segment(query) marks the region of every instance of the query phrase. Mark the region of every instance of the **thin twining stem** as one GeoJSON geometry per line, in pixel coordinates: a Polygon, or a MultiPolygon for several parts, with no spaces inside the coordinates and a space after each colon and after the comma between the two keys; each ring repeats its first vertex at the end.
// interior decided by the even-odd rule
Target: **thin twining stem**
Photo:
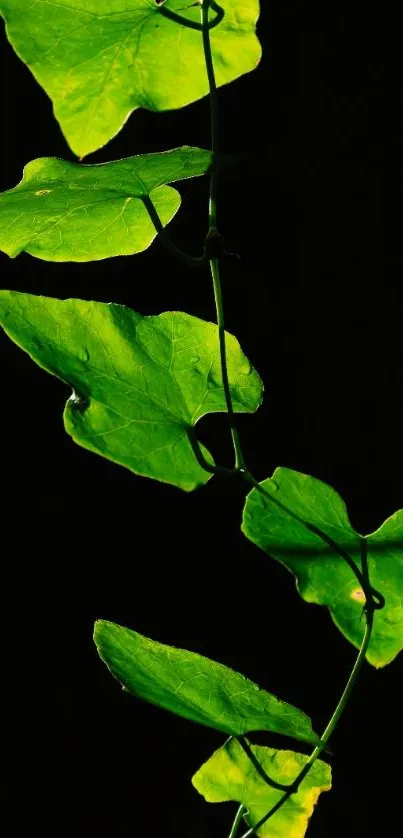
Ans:
{"type": "MultiPolygon", "coordinates": [[[[209,87],[211,126],[211,143],[213,155],[213,161],[210,180],[209,215],[209,237],[216,233],[217,215],[218,169],[216,161],[219,151],[218,110],[217,90],[211,48],[209,26],[209,9],[213,5],[212,0],[200,0],[203,47],[209,87]]],[[[225,398],[235,455],[235,468],[239,470],[245,466],[235,419],[229,382],[227,363],[224,317],[218,257],[214,256],[210,260],[210,268],[212,277],[219,338],[221,369],[225,398]]]]}
{"type": "Polygon", "coordinates": [[[245,805],[241,804],[238,809],[233,823],[230,831],[229,838],[235,838],[236,834],[238,831],[243,815],[247,811],[245,805]]]}
{"type": "Polygon", "coordinates": [[[235,470],[238,471],[246,467],[245,465],[237,429],[233,406],[228,373],[225,334],[225,326],[222,299],[220,278],[219,271],[219,261],[217,257],[210,260],[210,267],[213,283],[219,339],[221,370],[225,399],[235,454],[235,470]]]}
{"type": "Polygon", "coordinates": [[[366,627],[359,653],[342,695],[332,716],[321,738],[320,744],[316,746],[307,762],[298,775],[292,786],[284,794],[264,817],[256,824],[241,836],[241,838],[249,838],[261,828],[284,804],[288,799],[298,788],[326,746],[330,737],[336,726],[349,699],[356,682],[367,652],[371,637],[373,625],[374,611],[369,602],[366,614],[366,627]]]}
{"type": "MultiPolygon", "coordinates": [[[[242,475],[244,479],[251,483],[260,492],[311,532],[319,537],[339,555],[343,557],[357,578],[364,592],[367,601],[371,600],[373,608],[382,608],[385,604],[384,596],[369,585],[368,581],[348,553],[329,536],[317,527],[294,513],[278,500],[268,493],[249,472],[246,467],[237,430],[228,375],[225,338],[225,327],[218,257],[210,258],[210,267],[212,276],[219,333],[222,378],[227,409],[235,453],[235,467],[242,475]]],[[[203,44],[210,95],[211,131],[213,155],[218,155],[219,149],[218,118],[218,109],[217,92],[208,25],[211,0],[200,0],[201,6],[201,19],[203,27],[203,44]]],[[[209,218],[209,233],[216,231],[217,211],[218,168],[213,161],[210,183],[209,218]]]]}
{"type": "MultiPolygon", "coordinates": [[[[187,18],[168,8],[164,2],[157,4],[158,10],[161,14],[182,26],[193,29],[193,30],[202,31],[203,27],[202,23],[196,21],[192,21],[187,18]]],[[[215,28],[222,20],[225,14],[224,9],[215,2],[215,0],[210,0],[210,6],[216,14],[216,17],[209,21],[207,25],[209,30],[215,28]]],[[[182,9],[185,10],[194,6],[198,6],[202,0],[191,3],[182,9]]]]}
{"type": "MultiPolygon", "coordinates": [[[[192,21],[180,15],[166,6],[165,2],[156,4],[158,12],[182,26],[191,28],[203,33],[203,44],[210,90],[212,137],[212,150],[218,150],[218,113],[216,88],[209,36],[209,30],[217,26],[223,18],[225,13],[221,6],[213,0],[199,0],[184,7],[184,9],[194,6],[201,6],[201,22],[192,21]],[[217,16],[209,21],[209,11],[211,7],[217,16]]],[[[202,267],[207,263],[208,259],[205,248],[203,255],[199,257],[192,256],[179,248],[172,242],[162,223],[154,204],[149,196],[144,196],[143,200],[152,221],[162,243],[171,254],[189,266],[194,267],[202,267]]],[[[209,213],[209,234],[216,221],[216,201],[218,170],[217,162],[213,159],[210,182],[209,213]]]]}
{"type": "Polygon", "coordinates": [[[201,468],[210,473],[228,477],[236,477],[239,473],[234,469],[217,465],[208,462],[205,457],[202,450],[194,428],[190,426],[187,430],[188,438],[197,461],[201,467],[201,468]]]}
{"type": "Polygon", "coordinates": [[[189,266],[194,267],[202,267],[207,264],[208,260],[206,255],[198,257],[193,256],[183,251],[174,244],[165,230],[164,226],[152,201],[150,196],[144,195],[142,198],[144,204],[161,242],[172,255],[189,266]]]}
{"type": "MultiPolygon", "coordinates": [[[[250,473],[246,467],[239,439],[233,408],[227,368],[224,319],[218,257],[210,259],[219,333],[222,377],[236,460],[235,467],[242,475],[244,479],[251,483],[257,490],[300,523],[311,532],[318,536],[338,554],[343,557],[357,578],[364,592],[367,601],[371,600],[373,608],[383,608],[385,604],[384,596],[370,586],[367,580],[348,553],[329,536],[317,527],[294,513],[278,500],[267,492],[250,473]]],[[[216,156],[219,152],[218,113],[217,91],[212,57],[209,31],[208,27],[210,0],[200,0],[201,6],[201,18],[203,26],[203,43],[207,73],[209,82],[211,123],[212,151],[216,156]]],[[[210,184],[209,221],[209,234],[216,232],[218,175],[218,170],[213,160],[210,184]]]]}
{"type": "MultiPolygon", "coordinates": [[[[209,25],[209,10],[212,5],[211,0],[201,0],[201,18],[203,45],[204,55],[209,87],[210,115],[211,133],[211,144],[213,153],[218,156],[219,150],[219,126],[217,89],[211,47],[209,25]]],[[[217,226],[217,204],[218,182],[218,168],[213,160],[213,165],[210,178],[209,222],[209,230],[216,230],[217,226]]]]}
{"type": "Polygon", "coordinates": [[[245,752],[256,771],[266,784],[275,789],[282,791],[288,791],[292,792],[297,790],[295,787],[295,783],[291,784],[286,784],[280,783],[271,778],[265,771],[254,754],[246,739],[242,736],[236,736],[234,737],[245,752]]]}

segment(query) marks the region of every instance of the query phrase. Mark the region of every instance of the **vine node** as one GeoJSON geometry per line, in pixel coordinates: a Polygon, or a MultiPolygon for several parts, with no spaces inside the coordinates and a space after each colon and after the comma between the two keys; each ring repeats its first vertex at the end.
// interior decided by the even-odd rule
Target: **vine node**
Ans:
{"type": "Polygon", "coordinates": [[[208,232],[204,244],[204,256],[207,261],[214,258],[236,258],[240,261],[241,257],[238,253],[226,251],[224,240],[222,235],[216,227],[211,227],[208,232]]]}

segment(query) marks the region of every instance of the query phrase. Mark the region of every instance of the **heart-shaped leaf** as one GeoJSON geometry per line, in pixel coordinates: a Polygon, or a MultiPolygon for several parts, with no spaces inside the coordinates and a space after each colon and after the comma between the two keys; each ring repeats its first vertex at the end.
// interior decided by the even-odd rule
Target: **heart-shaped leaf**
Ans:
{"type": "MultiPolygon", "coordinates": [[[[64,415],[66,430],[77,443],[140,474],[170,483],[189,491],[206,482],[211,475],[198,464],[189,436],[198,419],[209,412],[224,412],[226,408],[221,372],[218,331],[215,325],[180,312],[168,312],[157,316],[143,317],[125,306],[77,300],[61,300],[8,291],[0,291],[0,321],[8,335],[42,367],[73,387],[73,396],[68,400],[64,415]]],[[[252,412],[260,405],[263,385],[234,337],[227,334],[228,371],[234,410],[252,412]]],[[[201,445],[205,458],[211,463],[212,459],[207,450],[201,445]]]]}
{"type": "MultiPolygon", "coordinates": [[[[151,199],[164,226],[172,219],[181,204],[179,192],[164,184],[204,174],[209,171],[213,162],[213,153],[197,148],[183,147],[161,153],[147,154],[102,164],[82,165],[53,158],[43,158],[28,163],[24,170],[21,182],[15,187],[0,195],[0,248],[13,258],[22,251],[45,260],[58,261],[89,261],[120,255],[137,253],[148,248],[157,234],[143,200],[151,199]]],[[[214,160],[217,167],[228,165],[234,158],[219,155],[214,160]]]]}
{"type": "MultiPolygon", "coordinates": [[[[283,792],[269,786],[261,777],[237,741],[232,739],[214,753],[210,759],[196,772],[192,779],[192,783],[208,802],[216,803],[228,801],[236,801],[247,808],[246,821],[251,828],[260,821],[275,805],[283,797],[283,792]]],[[[297,793],[290,796],[282,806],[256,833],[261,838],[304,838],[309,819],[321,792],[329,790],[331,786],[331,769],[324,761],[317,760],[302,782],[297,793]]],[[[307,757],[291,751],[280,751],[265,747],[250,745],[253,754],[269,778],[285,785],[290,785],[296,778],[306,762],[307,757]]]]}
{"type": "MultiPolygon", "coordinates": [[[[353,571],[344,558],[318,535],[304,525],[304,521],[319,529],[348,554],[355,565],[361,570],[361,536],[351,526],[344,503],[336,491],[318,479],[286,468],[277,468],[270,479],[260,483],[267,495],[254,488],[247,498],[244,511],[242,529],[247,537],[295,574],[299,592],[306,601],[328,606],[335,623],[347,639],[359,648],[366,627],[363,617],[364,593],[353,571]],[[277,502],[288,508],[300,521],[290,516],[277,502]]],[[[370,581],[373,588],[381,593],[386,601],[385,607],[375,613],[374,626],[366,659],[377,668],[390,663],[403,648],[403,509],[386,520],[378,530],[365,537],[370,581]]]]}
{"type": "MultiPolygon", "coordinates": [[[[72,150],[81,158],[100,148],[119,132],[133,110],[140,107],[155,111],[180,108],[206,95],[208,88],[201,32],[182,26],[165,16],[161,6],[152,0],[89,0],[35,0],[0,0],[0,13],[5,19],[8,38],[19,56],[27,65],[53,102],[55,115],[72,150]]],[[[254,31],[260,8],[258,0],[223,0],[224,18],[210,33],[217,84],[223,85],[254,69],[259,62],[261,50],[254,31]]],[[[180,0],[167,0],[164,4],[168,10],[178,12],[191,21],[200,22],[200,9],[180,0]]]]}
{"type": "Polygon", "coordinates": [[[259,687],[244,676],[221,664],[195,653],[162,644],[116,624],[101,620],[95,623],[94,639],[100,656],[115,677],[131,694],[188,719],[232,735],[239,735],[256,730],[272,731],[289,736],[308,743],[317,743],[318,737],[313,732],[310,719],[300,710],[282,701],[259,687]]]}

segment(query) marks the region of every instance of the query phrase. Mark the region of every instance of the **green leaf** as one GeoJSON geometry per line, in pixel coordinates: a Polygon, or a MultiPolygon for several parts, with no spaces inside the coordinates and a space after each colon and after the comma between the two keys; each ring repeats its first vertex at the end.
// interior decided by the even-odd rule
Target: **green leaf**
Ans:
{"type": "MultiPolygon", "coordinates": [[[[201,32],[186,28],[165,17],[154,0],[91,0],[7,0],[0,0],[0,14],[5,18],[7,36],[18,55],[26,64],[53,102],[55,115],[72,150],[80,157],[99,149],[118,133],[132,112],[140,107],[155,111],[180,108],[206,95],[208,91],[201,32]]],[[[260,60],[261,49],[255,34],[255,27],[259,12],[259,0],[223,0],[224,18],[210,33],[217,84],[223,85],[254,69],[260,60]]],[[[180,0],[167,0],[166,7],[193,21],[200,22],[200,9],[180,0]]]]}
{"type": "Polygon", "coordinates": [[[256,730],[277,732],[313,744],[318,742],[318,737],[313,732],[310,719],[302,711],[282,701],[259,687],[244,676],[221,664],[195,653],[165,645],[145,637],[138,633],[110,622],[100,620],[95,623],[94,639],[100,656],[111,672],[127,691],[136,696],[185,718],[232,735],[239,735],[256,730]]]}
{"type": "MultiPolygon", "coordinates": [[[[345,559],[315,534],[276,505],[277,500],[302,519],[318,528],[346,551],[357,567],[361,569],[361,536],[351,526],[344,503],[336,491],[318,479],[284,468],[277,468],[270,479],[265,480],[261,485],[273,500],[253,488],[246,501],[243,518],[242,529],[246,536],[270,555],[281,562],[296,576],[298,590],[305,601],[328,606],[335,623],[347,639],[359,649],[365,630],[363,611],[365,597],[357,578],[345,559]]],[[[373,632],[366,659],[377,668],[390,663],[403,648],[403,509],[393,515],[375,532],[365,536],[371,585],[385,597],[386,603],[384,608],[375,612],[373,632]]]]}
{"type": "MultiPolygon", "coordinates": [[[[284,793],[267,785],[258,773],[236,740],[229,740],[226,744],[217,750],[212,756],[193,776],[192,782],[199,793],[203,795],[207,802],[215,803],[229,801],[236,801],[249,809],[245,819],[250,827],[258,823],[282,797],[284,793]]],[[[317,760],[301,784],[297,793],[292,795],[282,806],[256,833],[261,838],[304,838],[309,819],[321,792],[329,790],[331,786],[331,768],[321,760],[317,760]]],[[[293,782],[308,759],[304,756],[291,751],[280,751],[265,747],[250,745],[254,755],[268,776],[277,782],[288,785],[293,782]]]]}
{"type": "MultiPolygon", "coordinates": [[[[157,235],[143,199],[150,196],[164,226],[172,219],[181,204],[178,191],[164,184],[207,173],[213,164],[213,153],[204,150],[185,146],[162,153],[146,154],[103,164],[83,165],[45,157],[28,163],[24,169],[22,181],[14,188],[0,195],[0,248],[13,258],[22,251],[45,260],[58,261],[87,261],[144,251],[157,235]]],[[[233,161],[232,157],[219,155],[214,162],[221,167],[233,161]]]]}
{"type": "MultiPolygon", "coordinates": [[[[71,299],[63,301],[8,291],[0,291],[0,322],[7,334],[43,368],[73,387],[73,396],[68,400],[64,414],[65,429],[78,444],[128,468],[136,473],[170,483],[189,491],[206,482],[211,476],[198,464],[189,439],[189,432],[201,417],[210,412],[224,412],[226,408],[222,381],[217,326],[181,312],[167,312],[157,316],[144,317],[124,306],[71,299]]],[[[235,411],[253,412],[260,405],[263,385],[234,337],[226,334],[229,380],[235,411]]],[[[205,458],[212,462],[210,454],[201,446],[205,458]]]]}

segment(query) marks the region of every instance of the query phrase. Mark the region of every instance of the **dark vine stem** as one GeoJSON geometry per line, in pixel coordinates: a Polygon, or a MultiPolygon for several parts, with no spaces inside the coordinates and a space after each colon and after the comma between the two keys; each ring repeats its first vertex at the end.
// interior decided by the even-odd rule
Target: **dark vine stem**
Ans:
{"type": "Polygon", "coordinates": [[[238,472],[234,469],[229,468],[210,463],[208,462],[204,455],[195,431],[194,427],[189,427],[187,431],[188,438],[197,461],[203,469],[211,474],[215,474],[226,477],[238,477],[238,472]]]}
{"type": "Polygon", "coordinates": [[[243,816],[246,811],[246,808],[242,803],[237,811],[233,824],[230,831],[229,838],[235,838],[237,833],[243,816]]]}
{"type": "Polygon", "coordinates": [[[145,206],[161,242],[170,253],[176,258],[191,267],[201,267],[207,264],[207,258],[205,254],[203,256],[197,257],[191,255],[178,248],[171,240],[169,235],[166,231],[155,207],[149,195],[145,195],[142,199],[145,206]]]}
{"type": "MultiPolygon", "coordinates": [[[[211,49],[209,26],[209,11],[212,0],[200,0],[201,10],[201,19],[203,46],[205,62],[209,87],[210,116],[211,126],[211,142],[213,157],[218,156],[219,150],[219,131],[218,108],[218,101],[216,81],[211,49]]],[[[209,226],[210,230],[217,231],[217,205],[218,183],[218,169],[213,160],[213,164],[210,179],[209,218],[209,226]]]]}
{"type": "Polygon", "coordinates": [[[282,791],[294,790],[294,783],[290,784],[279,783],[269,776],[260,764],[253,752],[247,740],[242,736],[236,736],[234,737],[245,752],[256,771],[266,784],[275,789],[282,791]]]}
{"type": "MultiPolygon", "coordinates": [[[[212,4],[212,0],[200,0],[202,34],[204,54],[209,87],[211,127],[211,140],[213,156],[213,161],[210,179],[209,210],[209,229],[206,241],[206,248],[208,252],[208,242],[214,239],[217,235],[217,209],[218,175],[217,159],[219,150],[218,109],[217,90],[211,48],[209,28],[209,10],[212,4]]],[[[216,255],[211,257],[209,261],[213,284],[219,339],[221,366],[224,393],[235,455],[235,469],[240,470],[245,468],[233,407],[228,375],[225,336],[225,327],[220,278],[219,259],[216,255]]]]}
{"type": "MultiPolygon", "coordinates": [[[[158,11],[167,18],[185,27],[200,31],[203,29],[203,24],[196,21],[193,21],[171,10],[166,6],[165,1],[157,4],[158,11]]],[[[216,13],[216,17],[213,19],[208,21],[207,25],[209,30],[215,28],[221,21],[224,17],[225,12],[214,0],[210,0],[210,6],[216,13]]],[[[183,10],[199,5],[199,0],[184,6],[183,10]]]]}
{"type": "MultiPolygon", "coordinates": [[[[297,777],[292,787],[288,790],[283,795],[266,815],[256,824],[241,836],[241,838],[248,838],[266,823],[285,803],[288,799],[298,788],[324,749],[340,718],[353,690],[367,652],[371,637],[373,625],[374,612],[369,601],[366,613],[366,627],[360,650],[342,695],[332,716],[321,738],[320,744],[316,746],[311,755],[297,777]]],[[[236,834],[231,830],[233,838],[236,834]]]]}
{"type": "MultiPolygon", "coordinates": [[[[342,555],[354,573],[360,584],[367,599],[371,597],[375,607],[381,608],[384,604],[384,599],[380,593],[368,587],[367,581],[349,554],[329,536],[314,525],[304,520],[267,492],[250,473],[246,467],[239,439],[233,407],[228,376],[225,337],[225,328],[219,266],[219,258],[215,256],[209,260],[213,283],[219,338],[223,385],[227,409],[235,453],[235,468],[247,482],[251,484],[261,493],[309,530],[318,536],[334,550],[337,554],[342,555]]],[[[217,90],[211,48],[209,28],[209,10],[213,0],[200,0],[203,45],[210,95],[211,136],[213,156],[216,160],[219,152],[219,131],[217,90]]],[[[210,182],[209,211],[209,230],[206,242],[206,251],[208,251],[208,240],[214,240],[217,234],[217,214],[218,168],[213,160],[210,182]]]]}
{"type": "MultiPolygon", "coordinates": [[[[218,257],[214,255],[209,260],[212,275],[218,327],[223,384],[235,455],[235,468],[233,472],[240,475],[266,497],[320,538],[345,559],[361,584],[365,597],[366,628],[358,656],[341,697],[319,743],[292,784],[286,788],[283,795],[271,810],[252,828],[241,837],[248,838],[270,819],[298,789],[300,785],[324,749],[340,718],[354,687],[366,655],[371,637],[375,610],[384,606],[385,601],[382,595],[371,587],[366,559],[366,546],[365,539],[361,539],[361,552],[362,568],[361,572],[347,552],[317,527],[294,513],[265,490],[251,474],[246,467],[241,448],[235,421],[228,375],[226,353],[223,309],[218,257]]],[[[201,8],[201,18],[203,45],[210,95],[211,133],[213,156],[217,155],[219,150],[217,91],[211,49],[209,29],[209,10],[214,0],[199,0],[201,8]]],[[[206,242],[207,255],[209,241],[217,236],[217,210],[218,170],[214,161],[210,181],[209,214],[209,230],[206,242]]],[[[246,807],[240,806],[232,826],[229,838],[235,838],[246,807]]],[[[260,776],[270,784],[270,780],[252,754],[252,764],[258,763],[260,776]]],[[[249,748],[245,748],[243,740],[238,740],[250,758],[249,748]]]]}

